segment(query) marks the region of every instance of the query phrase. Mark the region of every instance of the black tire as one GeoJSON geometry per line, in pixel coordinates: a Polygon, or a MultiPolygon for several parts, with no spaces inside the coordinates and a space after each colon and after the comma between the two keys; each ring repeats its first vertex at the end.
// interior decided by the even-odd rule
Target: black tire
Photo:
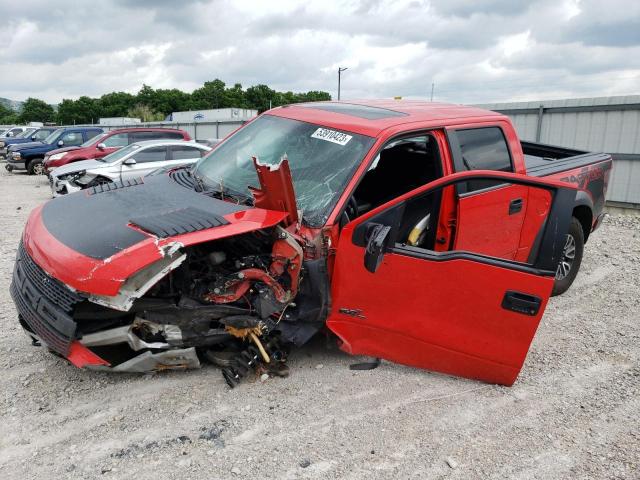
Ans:
{"type": "Polygon", "coordinates": [[[36,158],[30,161],[29,161],[26,167],[28,175],[40,175],[45,173],[43,161],[43,158],[36,158]]]}
{"type": "Polygon", "coordinates": [[[114,181],[105,177],[97,176],[88,186],[88,187],[92,187],[94,186],[107,184],[112,182],[114,181]]]}
{"type": "Polygon", "coordinates": [[[556,273],[556,280],[552,292],[552,296],[561,295],[569,289],[576,277],[580,268],[583,255],[584,245],[584,233],[580,221],[573,216],[565,242],[563,251],[556,273]]]}

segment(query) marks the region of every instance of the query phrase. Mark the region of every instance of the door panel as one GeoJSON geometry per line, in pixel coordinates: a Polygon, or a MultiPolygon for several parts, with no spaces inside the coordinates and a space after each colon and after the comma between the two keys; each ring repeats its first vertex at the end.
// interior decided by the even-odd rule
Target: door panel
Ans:
{"type": "Polygon", "coordinates": [[[553,277],[543,277],[464,259],[438,261],[415,258],[399,253],[387,253],[379,270],[374,274],[365,271],[362,265],[365,248],[353,245],[349,238],[341,237],[334,279],[340,279],[342,289],[333,292],[334,305],[338,311],[329,318],[328,327],[345,341],[345,348],[350,353],[371,355],[397,362],[470,378],[508,385],[513,383],[523,363],[546,304],[546,299],[535,317],[501,309],[501,304],[507,290],[521,291],[545,299],[549,297],[554,281],[553,277]],[[361,310],[362,319],[339,312],[341,308],[361,310]]]}
{"type": "Polygon", "coordinates": [[[521,185],[510,185],[496,188],[486,191],[476,191],[460,197],[458,203],[458,233],[454,247],[455,250],[469,250],[479,253],[506,259],[514,259],[518,250],[521,230],[526,211],[524,206],[527,202],[528,187],[521,185]],[[502,227],[498,230],[494,229],[496,224],[502,227]],[[518,204],[519,208],[509,208],[518,204]]]}
{"type": "Polygon", "coordinates": [[[352,354],[366,354],[405,364],[455,375],[508,385],[514,382],[521,368],[553,287],[555,266],[561,253],[558,239],[566,234],[576,191],[554,181],[542,181],[508,173],[469,172],[443,178],[383,206],[345,226],[339,239],[332,282],[332,311],[327,321],[327,326],[343,340],[343,349],[352,354]],[[454,232],[455,236],[466,235],[464,251],[435,252],[439,243],[418,247],[404,245],[407,228],[403,219],[420,217],[414,209],[432,208],[431,228],[438,228],[439,219],[435,218],[442,209],[440,203],[420,199],[449,198],[439,192],[462,179],[485,180],[489,178],[509,179],[526,199],[534,192],[535,202],[524,202],[520,213],[523,229],[508,230],[517,249],[525,236],[530,242],[527,263],[501,259],[499,254],[487,255],[488,242],[483,237],[475,244],[467,230],[500,231],[504,216],[486,214],[486,224],[474,223],[464,213],[454,232]],[[367,235],[375,224],[390,226],[389,242],[379,268],[373,274],[364,267],[367,235]]]}

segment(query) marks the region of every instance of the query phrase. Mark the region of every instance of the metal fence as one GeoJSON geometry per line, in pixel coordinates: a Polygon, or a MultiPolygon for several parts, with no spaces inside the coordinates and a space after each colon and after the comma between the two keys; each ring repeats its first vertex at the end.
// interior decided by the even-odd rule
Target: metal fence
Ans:
{"type": "Polygon", "coordinates": [[[520,137],[524,140],[534,141],[584,150],[610,153],[614,161],[607,197],[609,205],[627,208],[640,209],[640,95],[604,97],[532,102],[499,103],[476,105],[480,107],[506,114],[511,118],[520,137]]]}

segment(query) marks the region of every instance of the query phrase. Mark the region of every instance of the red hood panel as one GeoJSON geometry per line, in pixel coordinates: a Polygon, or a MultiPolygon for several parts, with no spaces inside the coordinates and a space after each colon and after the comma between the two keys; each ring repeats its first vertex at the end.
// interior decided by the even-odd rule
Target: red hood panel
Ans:
{"type": "Polygon", "coordinates": [[[261,209],[250,209],[223,215],[229,223],[221,226],[160,239],[145,233],[147,238],[105,259],[98,259],[84,255],[70,248],[61,242],[47,230],[42,218],[43,205],[32,211],[25,228],[23,239],[25,247],[35,262],[49,274],[78,291],[99,295],[116,295],[123,281],[139,270],[162,258],[162,247],[177,242],[187,246],[246,233],[264,228],[273,227],[285,219],[287,213],[261,209]]]}

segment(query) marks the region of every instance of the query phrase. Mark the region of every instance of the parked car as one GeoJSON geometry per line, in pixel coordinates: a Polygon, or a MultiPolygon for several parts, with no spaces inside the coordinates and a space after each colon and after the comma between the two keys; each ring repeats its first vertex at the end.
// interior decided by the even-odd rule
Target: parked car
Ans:
{"type": "Polygon", "coordinates": [[[0,134],[0,138],[8,138],[15,137],[25,131],[28,127],[22,126],[11,126],[13,127],[8,127],[4,132],[0,134]]]}
{"type": "Polygon", "coordinates": [[[40,174],[44,173],[44,165],[43,167],[44,156],[50,151],[65,146],[79,146],[103,132],[102,128],[94,127],[65,127],[57,129],[41,142],[32,142],[10,146],[7,153],[7,158],[8,162],[6,166],[7,170],[11,171],[16,170],[26,170],[30,174],[40,174]]]}
{"type": "Polygon", "coordinates": [[[142,141],[163,139],[182,140],[188,141],[192,139],[186,131],[177,129],[155,128],[123,128],[104,133],[88,141],[84,145],[73,147],[68,146],[48,152],[44,160],[45,172],[49,172],[55,168],[74,162],[90,159],[96,159],[104,157],[122,147],[142,141]]]}
{"type": "Polygon", "coordinates": [[[6,157],[8,151],[8,147],[12,145],[21,144],[31,142],[42,142],[53,132],[58,128],[55,127],[45,127],[41,128],[34,128],[24,132],[15,137],[0,139],[0,157],[6,157]]]}
{"type": "Polygon", "coordinates": [[[215,138],[208,138],[210,139],[205,139],[197,140],[197,142],[210,147],[214,147],[215,146],[221,142],[221,139],[215,138]]]}
{"type": "Polygon", "coordinates": [[[507,386],[516,380],[551,294],[566,291],[579,270],[585,242],[602,221],[605,195],[612,164],[611,156],[520,141],[509,118],[499,113],[459,105],[389,100],[357,103],[326,102],[292,105],[270,110],[228,137],[191,169],[179,169],[142,179],[94,187],[83,195],[63,195],[33,210],[25,228],[14,271],[11,292],[25,333],[79,367],[134,372],[195,367],[205,358],[223,366],[223,376],[232,388],[256,369],[285,373],[284,356],[291,347],[302,345],[323,328],[337,336],[344,351],[507,386]]]}
{"type": "Polygon", "coordinates": [[[157,140],[135,143],[120,149],[102,158],[77,162],[54,169],[50,174],[49,178],[53,196],[63,195],[102,184],[139,178],[157,169],[187,165],[194,163],[212,149],[210,147],[194,142],[171,140],[157,140]]]}

